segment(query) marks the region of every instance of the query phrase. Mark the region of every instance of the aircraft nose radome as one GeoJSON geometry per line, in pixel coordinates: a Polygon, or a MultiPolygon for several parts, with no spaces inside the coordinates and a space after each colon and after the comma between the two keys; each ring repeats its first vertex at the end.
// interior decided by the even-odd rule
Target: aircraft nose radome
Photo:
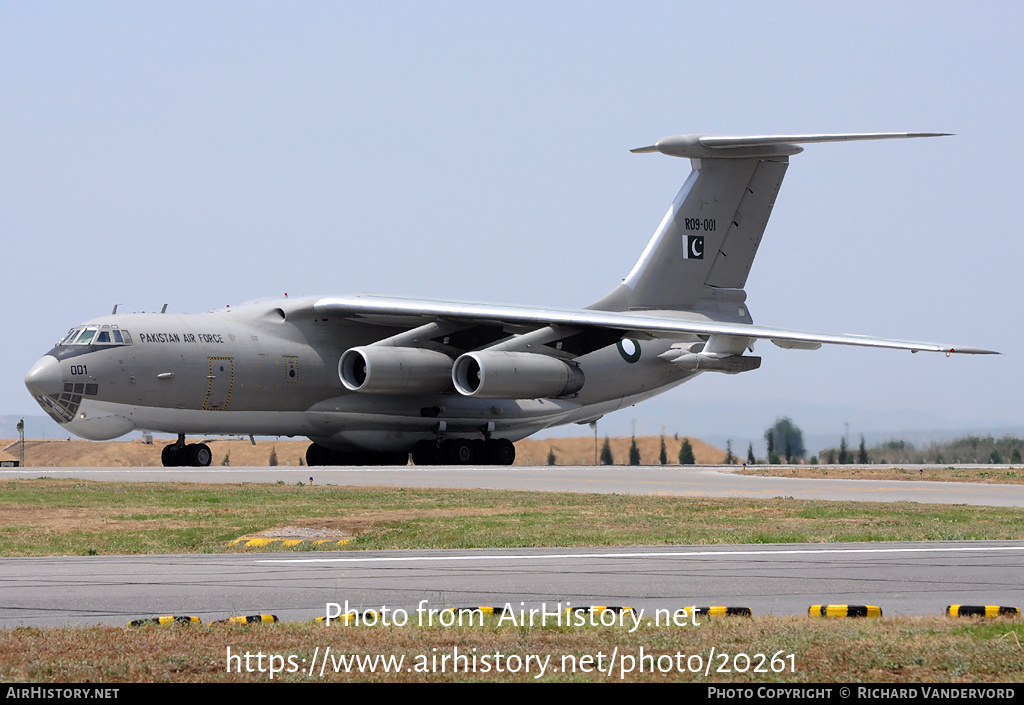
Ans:
{"type": "Polygon", "coordinates": [[[63,387],[63,379],[59,362],[53,356],[47,355],[36,362],[29,372],[25,379],[26,386],[33,396],[41,395],[45,396],[59,394],[63,387]]]}

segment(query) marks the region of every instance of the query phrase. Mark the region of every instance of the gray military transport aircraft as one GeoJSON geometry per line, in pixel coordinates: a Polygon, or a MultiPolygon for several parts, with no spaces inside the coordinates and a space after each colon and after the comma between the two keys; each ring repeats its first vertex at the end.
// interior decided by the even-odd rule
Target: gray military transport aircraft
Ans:
{"type": "Polygon", "coordinates": [[[969,354],[991,353],[978,348],[785,330],[753,325],[743,288],[791,157],[803,151],[797,144],[937,136],[939,132],[737,137],[671,136],[633,152],[654,152],[691,159],[692,171],[640,257],[622,283],[586,309],[571,310],[390,298],[369,295],[281,300],[190,315],[114,313],[79,324],[31,368],[24,382],[38,403],[60,426],[85,439],[109,440],[137,429],[177,434],[177,441],[163,448],[165,466],[208,466],[212,456],[206,443],[185,444],[186,433],[306,436],[312,441],[305,455],[309,465],[406,464],[410,453],[415,464],[512,464],[515,452],[512,442],[554,425],[587,422],[665,391],[703,372],[740,373],[759,368],[761,358],[752,355],[754,340],[766,338],[781,348],[816,349],[825,344],[969,354]]]}

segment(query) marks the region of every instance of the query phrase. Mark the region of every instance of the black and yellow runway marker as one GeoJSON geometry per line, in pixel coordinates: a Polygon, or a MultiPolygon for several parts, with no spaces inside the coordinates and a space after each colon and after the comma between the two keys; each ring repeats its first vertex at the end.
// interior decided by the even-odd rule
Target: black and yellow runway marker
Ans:
{"type": "Polygon", "coordinates": [[[812,605],[807,612],[810,617],[835,617],[839,618],[846,617],[882,617],[882,611],[880,607],[869,605],[833,605],[812,605]]]}
{"type": "Polygon", "coordinates": [[[713,606],[695,607],[694,610],[697,615],[716,616],[752,616],[752,610],[747,607],[713,606]]]}
{"type": "Polygon", "coordinates": [[[1016,607],[992,605],[949,605],[946,609],[945,616],[956,617],[984,617],[988,618],[1003,617],[1016,617],[1020,616],[1020,609],[1016,607]]]}
{"type": "Polygon", "coordinates": [[[279,621],[276,615],[270,614],[258,614],[260,615],[234,616],[226,619],[213,621],[206,625],[209,626],[216,624],[253,624],[257,623],[268,624],[276,623],[279,621]]]}
{"type": "Polygon", "coordinates": [[[203,624],[198,616],[180,616],[164,616],[134,620],[129,622],[127,626],[132,627],[151,625],[182,624],[203,624]]]}

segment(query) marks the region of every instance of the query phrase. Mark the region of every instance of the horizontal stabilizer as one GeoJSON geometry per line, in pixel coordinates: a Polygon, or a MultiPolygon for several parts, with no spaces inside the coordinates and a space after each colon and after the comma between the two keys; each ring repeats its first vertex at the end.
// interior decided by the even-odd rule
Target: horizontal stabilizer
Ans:
{"type": "Polygon", "coordinates": [[[632,149],[632,153],[649,153],[658,152],[671,156],[690,158],[733,158],[787,156],[800,153],[802,149],[799,144],[912,138],[946,136],[951,133],[906,132],[902,133],[860,133],[838,134],[782,135],[739,136],[677,135],[663,138],[653,145],[632,149]]]}
{"type": "Polygon", "coordinates": [[[909,133],[872,133],[826,134],[786,136],[750,136],[746,137],[712,136],[701,137],[700,141],[704,146],[718,148],[728,148],[780,144],[802,144],[832,142],[857,141],[947,136],[951,133],[907,132],[909,133]]]}

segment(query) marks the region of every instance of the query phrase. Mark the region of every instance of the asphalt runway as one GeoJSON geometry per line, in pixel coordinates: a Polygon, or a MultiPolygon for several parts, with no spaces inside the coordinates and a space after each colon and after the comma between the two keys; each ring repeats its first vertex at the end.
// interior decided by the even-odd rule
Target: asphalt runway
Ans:
{"type": "MultiPolygon", "coordinates": [[[[0,626],[124,625],[132,619],[171,614],[197,615],[206,621],[244,614],[273,613],[283,620],[308,620],[324,615],[329,603],[365,610],[401,609],[412,615],[421,604],[428,610],[477,605],[556,609],[560,606],[615,605],[668,610],[694,605],[748,606],[757,614],[804,614],[812,603],[880,605],[885,615],[940,615],[948,604],[997,604],[1024,607],[1024,541],[607,548],[421,551],[21,558],[0,558],[0,626]]],[[[0,477],[71,477],[114,481],[307,482],[329,484],[512,489],[698,496],[916,502],[1024,507],[1024,486],[934,482],[817,480],[740,475],[714,468],[514,467],[500,468],[121,468],[49,468],[3,469],[0,477]]]]}
{"type": "Polygon", "coordinates": [[[532,490],[589,493],[652,494],[675,496],[760,498],[787,497],[802,499],[869,501],[883,502],[904,501],[926,503],[1024,507],[1024,485],[999,485],[980,483],[809,479],[740,475],[725,468],[704,467],[690,468],[651,466],[595,466],[421,467],[409,466],[368,468],[298,467],[255,468],[33,468],[0,470],[0,478],[67,477],[111,481],[249,482],[308,482],[311,476],[315,484],[532,490]]]}
{"type": "Polygon", "coordinates": [[[245,614],[272,613],[286,621],[308,621],[325,614],[329,602],[359,610],[403,610],[415,620],[416,611],[480,605],[557,611],[570,606],[628,606],[652,616],[658,608],[670,611],[693,605],[749,606],[755,615],[804,615],[812,603],[877,604],[885,615],[941,615],[948,604],[996,604],[1020,606],[1024,599],[1024,542],[925,542],[921,543],[704,546],[614,548],[474,550],[30,558],[0,559],[0,627],[108,624],[123,626],[132,619],[174,614],[198,616],[207,621],[245,614]]]}

